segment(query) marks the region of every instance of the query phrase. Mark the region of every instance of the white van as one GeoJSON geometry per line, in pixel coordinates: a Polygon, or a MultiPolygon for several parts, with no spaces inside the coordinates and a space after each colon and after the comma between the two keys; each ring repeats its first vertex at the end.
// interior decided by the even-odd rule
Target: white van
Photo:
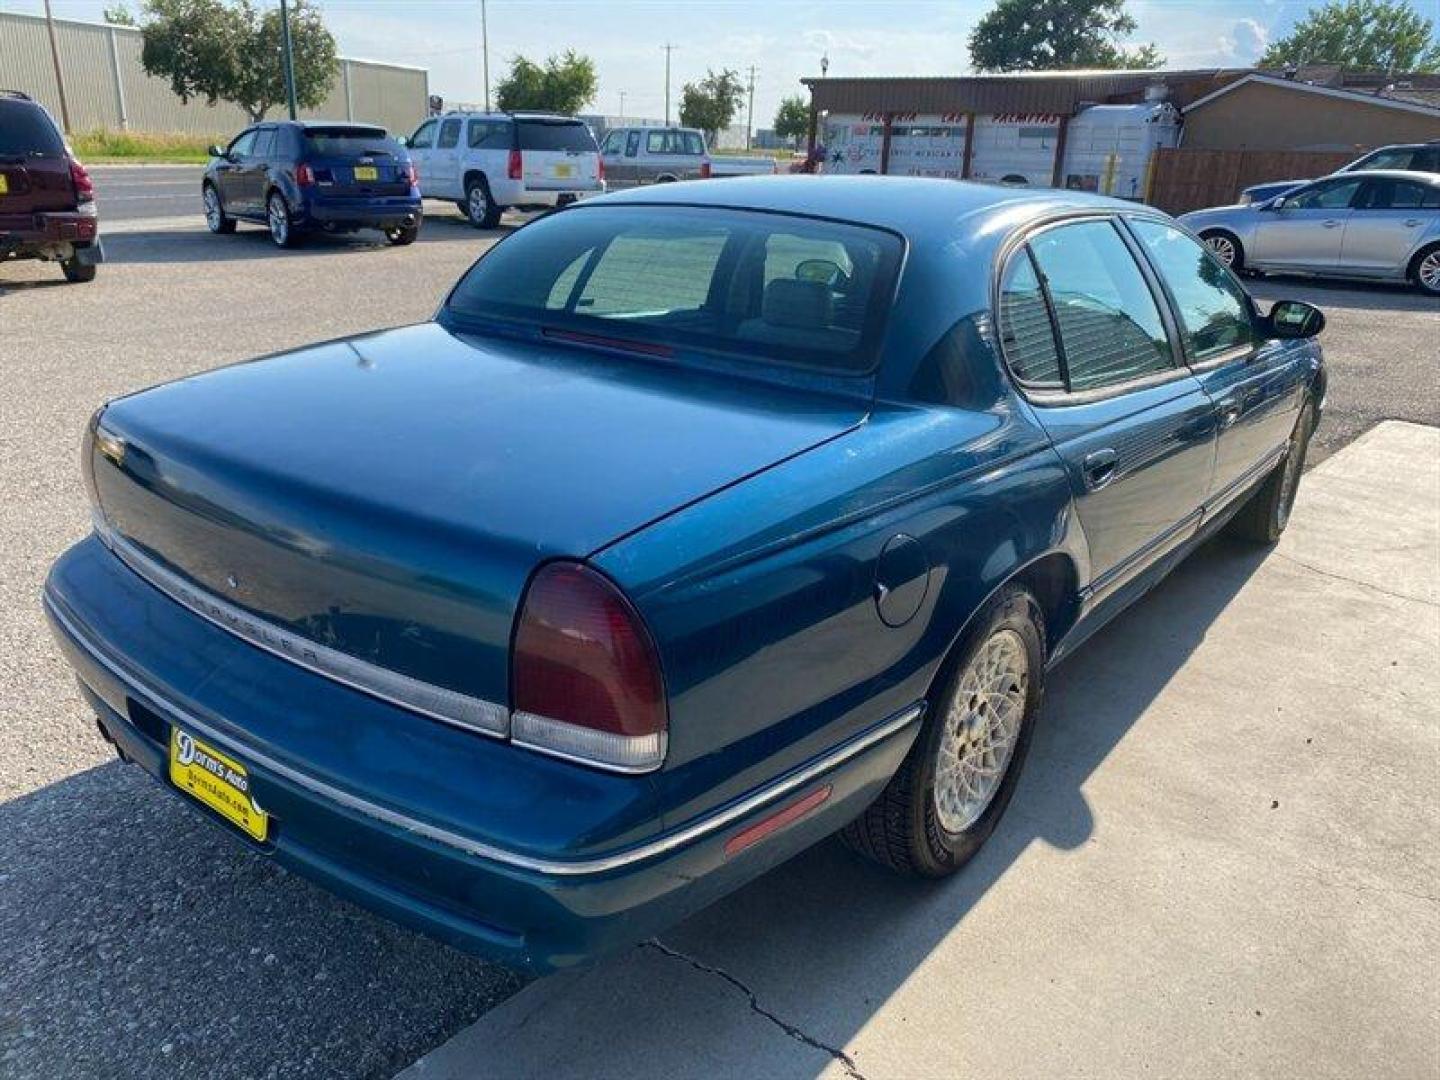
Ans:
{"type": "Polygon", "coordinates": [[[606,190],[597,146],[589,128],[579,119],[545,114],[522,114],[453,112],[424,121],[406,141],[418,174],[422,197],[454,201],[476,228],[494,228],[505,208],[537,209],[554,207],[606,190]]]}

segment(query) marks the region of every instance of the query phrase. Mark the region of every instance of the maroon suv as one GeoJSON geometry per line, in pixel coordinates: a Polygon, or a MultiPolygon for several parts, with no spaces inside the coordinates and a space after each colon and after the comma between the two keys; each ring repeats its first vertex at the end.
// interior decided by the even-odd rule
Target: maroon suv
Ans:
{"type": "Polygon", "coordinates": [[[44,108],[21,92],[0,90],[0,263],[10,259],[38,259],[59,262],[68,282],[91,282],[103,258],[93,184],[85,168],[73,157],[56,125],[44,108]]]}

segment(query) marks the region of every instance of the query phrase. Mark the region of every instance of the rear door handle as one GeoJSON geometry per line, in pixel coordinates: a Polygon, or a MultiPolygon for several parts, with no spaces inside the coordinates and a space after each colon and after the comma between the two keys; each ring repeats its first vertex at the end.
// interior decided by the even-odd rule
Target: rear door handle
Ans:
{"type": "Polygon", "coordinates": [[[1331,229],[1339,227],[1342,223],[1340,221],[1331,219],[1333,220],[1327,220],[1323,222],[1323,227],[1327,229],[1331,229]]]}
{"type": "Polygon", "coordinates": [[[1221,402],[1218,409],[1220,430],[1225,430],[1232,426],[1241,416],[1243,409],[1242,401],[1237,398],[1230,398],[1221,402]]]}
{"type": "Polygon", "coordinates": [[[1422,224],[1422,220],[1412,218],[1404,221],[1404,225],[1407,227],[1413,228],[1422,224]]]}
{"type": "Polygon", "coordinates": [[[1098,490],[1109,484],[1115,477],[1118,464],[1118,453],[1112,448],[1105,448],[1090,453],[1084,458],[1082,467],[1087,487],[1091,490],[1098,490]]]}

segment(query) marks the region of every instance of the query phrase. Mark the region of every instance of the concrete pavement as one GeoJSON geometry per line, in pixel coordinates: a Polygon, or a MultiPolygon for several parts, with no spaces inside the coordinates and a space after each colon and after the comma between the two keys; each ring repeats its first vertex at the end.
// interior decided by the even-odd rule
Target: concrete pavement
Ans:
{"type": "Polygon", "coordinates": [[[95,184],[103,231],[109,225],[119,222],[188,215],[196,218],[204,212],[200,196],[200,182],[204,167],[197,165],[165,166],[116,166],[96,165],[87,168],[95,184]]]}
{"type": "Polygon", "coordinates": [[[868,1077],[1423,1077],[1440,1073],[1440,608],[1440,429],[1393,422],[1377,427],[1306,475],[1289,533],[1273,552],[1215,541],[1057,671],[1026,774],[1007,817],[983,853],[957,878],[937,885],[900,881],[825,843],[645,946],[591,970],[534,982],[400,1075],[405,1080],[547,1077],[868,1077]]]}

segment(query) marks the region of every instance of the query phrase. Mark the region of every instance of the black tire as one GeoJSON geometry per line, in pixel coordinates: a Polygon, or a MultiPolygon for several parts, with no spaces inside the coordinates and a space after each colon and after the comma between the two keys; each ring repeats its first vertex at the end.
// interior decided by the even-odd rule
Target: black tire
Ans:
{"type": "Polygon", "coordinates": [[[95,279],[97,272],[97,266],[93,264],[83,264],[73,257],[61,261],[61,268],[67,282],[74,283],[86,283],[91,282],[95,279]]]}
{"type": "Polygon", "coordinates": [[[998,823],[1018,783],[1043,698],[1045,647],[1043,615],[1033,595],[1018,585],[1005,586],[980,613],[939,680],[924,725],[900,769],[874,803],[840,833],[844,842],[856,852],[897,872],[911,876],[941,878],[957,871],[976,854],[998,823]],[[961,830],[951,832],[943,822],[936,789],[937,770],[948,723],[966,677],[986,649],[1003,638],[1009,648],[1016,637],[1023,645],[1026,667],[1025,687],[1015,686],[1024,700],[1014,744],[999,784],[977,818],[961,830]]]}
{"type": "Polygon", "coordinates": [[[1205,230],[1199,234],[1200,238],[1220,262],[1238,274],[1245,269],[1245,255],[1243,245],[1236,235],[1224,229],[1205,230]]]}
{"type": "Polygon", "coordinates": [[[406,246],[413,243],[418,236],[420,229],[420,223],[395,227],[384,230],[388,242],[393,246],[406,246]]]}
{"type": "Polygon", "coordinates": [[[207,226],[213,234],[233,234],[237,228],[235,219],[226,214],[218,191],[212,184],[206,183],[202,188],[202,200],[204,204],[207,226]]]}
{"type": "Polygon", "coordinates": [[[503,209],[495,204],[488,182],[484,176],[470,178],[466,185],[466,198],[464,204],[464,212],[471,225],[478,229],[494,229],[499,223],[503,209]]]}
{"type": "Polygon", "coordinates": [[[288,205],[280,191],[274,189],[267,198],[267,221],[272,241],[279,247],[288,249],[296,247],[300,243],[301,233],[293,224],[288,205]]]}
{"type": "Polygon", "coordinates": [[[1307,399],[1291,435],[1288,452],[1264,482],[1226,525],[1226,532],[1239,539],[1263,546],[1276,543],[1287,526],[1302,474],[1309,441],[1315,426],[1315,411],[1313,401],[1307,399]]]}
{"type": "Polygon", "coordinates": [[[1418,252],[1412,261],[1409,274],[1412,281],[1422,293],[1432,296],[1440,296],[1440,244],[1433,244],[1418,252]]]}

